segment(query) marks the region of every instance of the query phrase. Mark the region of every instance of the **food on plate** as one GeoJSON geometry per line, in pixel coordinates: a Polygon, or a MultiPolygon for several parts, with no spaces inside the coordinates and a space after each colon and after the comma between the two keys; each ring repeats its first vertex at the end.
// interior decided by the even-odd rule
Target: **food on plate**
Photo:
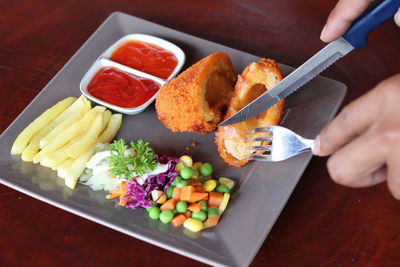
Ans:
{"type": "Polygon", "coordinates": [[[133,40],[129,40],[119,45],[116,49],[111,55],[110,59],[114,61],[127,66],[141,71],[158,77],[163,79],[167,79],[171,74],[174,70],[177,65],[178,61],[176,57],[173,53],[162,48],[154,44],[147,43],[142,41],[133,40]]]}
{"type": "Polygon", "coordinates": [[[118,199],[118,205],[133,208],[146,208],[151,219],[159,220],[163,223],[171,223],[176,227],[182,226],[194,232],[217,225],[220,217],[227,207],[230,197],[230,191],[235,184],[231,179],[223,177],[218,180],[211,178],[213,170],[211,163],[194,162],[190,155],[184,155],[179,158],[175,157],[161,156],[156,155],[148,142],[140,140],[128,144],[121,138],[110,145],[98,144],[96,148],[96,152],[87,163],[85,170],[79,179],[82,184],[90,186],[94,190],[106,190],[110,193],[104,197],[108,199],[118,199]],[[211,188],[209,184],[215,184],[211,188]]]}
{"type": "Polygon", "coordinates": [[[41,141],[43,147],[43,140],[46,136],[48,139],[48,134],[52,133],[54,137],[60,132],[68,125],[81,116],[90,109],[90,102],[88,102],[86,98],[80,97],[74,102],[64,111],[52,121],[37,134],[33,138],[23,152],[21,158],[24,162],[25,161],[31,162],[40,149],[40,145],[41,141]]]}
{"type": "MultiPolygon", "coordinates": [[[[270,125],[277,125],[280,120],[284,105],[283,99],[271,108],[255,117],[246,121],[228,126],[218,127],[216,134],[216,138],[217,148],[224,161],[230,165],[240,167],[248,163],[250,155],[254,153],[261,154],[262,151],[249,150],[249,146],[260,145],[266,144],[268,142],[246,142],[246,135],[247,131],[256,127],[270,125]]],[[[251,63],[243,72],[239,77],[225,117],[225,120],[235,113],[282,80],[283,76],[276,62],[270,59],[262,59],[258,62],[251,63]]],[[[258,136],[255,133],[254,137],[258,136]]]]}
{"type": "Polygon", "coordinates": [[[236,74],[231,61],[228,55],[221,52],[217,52],[199,61],[170,81],[162,86],[156,98],[156,109],[159,119],[166,127],[175,132],[182,132],[186,131],[204,134],[214,130],[222,119],[232,93],[236,80],[236,74]]]}
{"type": "Polygon", "coordinates": [[[103,67],[96,73],[87,86],[88,93],[94,97],[105,102],[121,107],[128,108],[133,108],[141,106],[153,97],[157,93],[160,88],[160,84],[152,80],[134,75],[117,69],[112,67],[103,67]]]}
{"type": "Polygon", "coordinates": [[[47,125],[55,118],[72,104],[77,98],[69,97],[61,101],[60,101],[52,107],[48,109],[37,118],[24,129],[19,135],[16,139],[11,149],[11,154],[15,155],[16,154],[21,154],[29,143],[34,137],[40,131],[47,125]]]}
{"type": "Polygon", "coordinates": [[[111,112],[100,106],[92,108],[90,102],[83,95],[77,99],[69,97],[61,101],[46,111],[30,124],[17,138],[11,150],[11,154],[20,154],[23,161],[32,161],[57,171],[58,176],[65,179],[65,184],[73,190],[80,175],[83,171],[86,163],[95,152],[96,143],[107,143],[111,142],[121,125],[122,119],[122,114],[111,114],[111,112]]]}

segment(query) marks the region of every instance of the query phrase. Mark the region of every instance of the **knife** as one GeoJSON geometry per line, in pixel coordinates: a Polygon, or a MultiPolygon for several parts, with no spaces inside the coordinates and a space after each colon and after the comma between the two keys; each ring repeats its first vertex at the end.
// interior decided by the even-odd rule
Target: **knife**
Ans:
{"type": "Polygon", "coordinates": [[[271,89],[267,91],[254,100],[239,111],[218,125],[224,126],[245,121],[263,112],[301,87],[312,79],[336,61],[347,54],[354,49],[360,48],[366,45],[368,35],[371,30],[393,17],[400,5],[400,0],[384,0],[379,2],[364,13],[355,21],[347,32],[343,36],[327,45],[321,50],[302,65],[287,76],[271,89]]]}

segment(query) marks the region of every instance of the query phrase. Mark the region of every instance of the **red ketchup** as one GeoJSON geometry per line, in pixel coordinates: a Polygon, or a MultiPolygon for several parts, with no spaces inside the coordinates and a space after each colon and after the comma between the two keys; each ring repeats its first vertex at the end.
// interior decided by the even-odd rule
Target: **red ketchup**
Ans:
{"type": "Polygon", "coordinates": [[[160,87],[159,84],[149,79],[136,76],[116,69],[111,67],[102,67],[96,74],[89,83],[87,87],[88,92],[93,96],[99,99],[117,106],[127,108],[135,108],[147,102],[152,96],[156,94],[160,87]]]}
{"type": "Polygon", "coordinates": [[[163,79],[167,79],[171,74],[177,65],[178,61],[173,53],[162,48],[156,45],[140,41],[132,40],[124,43],[117,48],[111,55],[110,60],[117,62],[124,65],[138,70],[158,77],[163,79]]]}

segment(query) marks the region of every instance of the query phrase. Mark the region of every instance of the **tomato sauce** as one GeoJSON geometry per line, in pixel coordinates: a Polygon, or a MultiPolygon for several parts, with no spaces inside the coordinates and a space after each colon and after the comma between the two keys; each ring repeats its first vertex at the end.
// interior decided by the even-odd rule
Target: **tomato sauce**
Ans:
{"type": "Polygon", "coordinates": [[[159,84],[149,79],[136,76],[116,69],[111,67],[102,67],[96,74],[89,83],[87,87],[88,92],[93,96],[99,99],[117,106],[127,108],[132,108],[137,107],[147,102],[152,96],[156,94],[160,87],[159,84]]]}
{"type": "Polygon", "coordinates": [[[163,79],[167,79],[171,74],[177,65],[178,61],[173,53],[162,48],[156,45],[140,41],[132,40],[124,43],[115,50],[111,55],[110,60],[117,62],[124,65],[141,71],[158,77],[163,79]]]}

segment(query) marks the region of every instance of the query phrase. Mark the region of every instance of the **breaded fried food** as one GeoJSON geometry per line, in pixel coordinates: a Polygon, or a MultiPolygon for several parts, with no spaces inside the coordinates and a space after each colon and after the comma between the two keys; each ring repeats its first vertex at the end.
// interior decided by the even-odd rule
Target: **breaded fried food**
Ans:
{"type": "MultiPolygon", "coordinates": [[[[271,108],[255,117],[243,122],[218,128],[216,135],[217,148],[223,160],[231,166],[241,167],[249,162],[248,157],[253,153],[262,154],[262,151],[253,151],[248,148],[250,146],[267,144],[267,142],[256,142],[246,143],[246,131],[260,126],[275,125],[279,123],[284,105],[283,99],[271,108]]],[[[224,120],[228,118],[255,99],[263,93],[271,88],[284,78],[276,62],[270,59],[262,59],[258,62],[250,63],[239,77],[224,120]]],[[[251,137],[256,137],[256,134],[251,137]]]]}
{"type": "Polygon", "coordinates": [[[195,132],[203,134],[213,131],[222,120],[233,91],[237,76],[231,61],[228,55],[221,52],[217,52],[199,61],[183,72],[178,76],[162,86],[156,98],[156,110],[160,121],[168,128],[174,132],[195,132]]]}

